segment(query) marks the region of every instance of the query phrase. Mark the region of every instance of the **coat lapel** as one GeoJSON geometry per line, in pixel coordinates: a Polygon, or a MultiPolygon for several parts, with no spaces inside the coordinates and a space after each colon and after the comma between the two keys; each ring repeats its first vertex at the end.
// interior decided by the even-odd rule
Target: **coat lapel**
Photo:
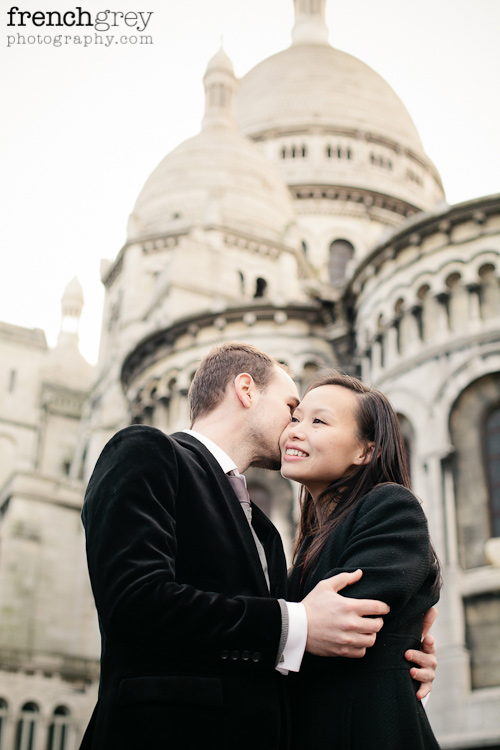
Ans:
{"type": "MultiPolygon", "coordinates": [[[[179,444],[196,454],[205,471],[212,490],[210,493],[212,502],[216,505],[218,510],[230,523],[234,531],[235,546],[242,551],[244,558],[247,562],[248,575],[255,589],[256,595],[263,596],[270,595],[262,568],[257,550],[247,519],[230,483],[220,466],[209,450],[199,441],[189,434],[180,432],[171,435],[179,444]]],[[[268,559],[271,589],[273,589],[274,572],[268,559]]]]}

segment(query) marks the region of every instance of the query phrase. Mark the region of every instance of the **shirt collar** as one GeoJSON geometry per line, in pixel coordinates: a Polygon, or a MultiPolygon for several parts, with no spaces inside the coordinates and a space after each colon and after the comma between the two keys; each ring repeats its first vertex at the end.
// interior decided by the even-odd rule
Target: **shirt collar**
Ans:
{"type": "Polygon", "coordinates": [[[230,471],[235,471],[238,476],[239,474],[236,464],[220,447],[207,437],[196,431],[190,429],[186,429],[182,431],[188,434],[195,438],[205,446],[210,452],[226,474],[230,471]]]}

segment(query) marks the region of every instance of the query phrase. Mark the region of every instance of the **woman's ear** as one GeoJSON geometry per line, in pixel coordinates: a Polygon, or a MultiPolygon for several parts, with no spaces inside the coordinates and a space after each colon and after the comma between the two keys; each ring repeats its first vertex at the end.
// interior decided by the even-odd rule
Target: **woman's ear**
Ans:
{"type": "MultiPolygon", "coordinates": [[[[375,447],[375,443],[372,441],[368,441],[365,443],[363,443],[358,454],[355,464],[358,465],[368,464],[372,459],[375,447]]],[[[380,456],[381,452],[381,447],[379,447],[378,456],[380,456]]]]}

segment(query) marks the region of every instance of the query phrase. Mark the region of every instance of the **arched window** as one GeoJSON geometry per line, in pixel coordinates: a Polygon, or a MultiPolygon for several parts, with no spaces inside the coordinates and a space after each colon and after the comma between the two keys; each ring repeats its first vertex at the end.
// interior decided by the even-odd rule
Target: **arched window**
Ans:
{"type": "Polygon", "coordinates": [[[5,727],[7,718],[8,708],[7,702],[4,699],[0,698],[0,750],[4,750],[4,741],[5,727]]]}
{"type": "Polygon", "coordinates": [[[14,750],[34,750],[35,744],[36,727],[39,714],[39,707],[34,703],[30,702],[23,705],[20,716],[17,723],[14,750]]]}
{"type": "Polygon", "coordinates": [[[303,240],[302,240],[301,244],[303,253],[305,257],[307,257],[308,249],[307,243],[303,240]]]}
{"type": "Polygon", "coordinates": [[[343,283],[345,279],[347,265],[353,256],[354,252],[354,246],[348,240],[342,239],[337,239],[331,243],[329,254],[329,275],[330,283],[334,285],[339,285],[343,283]]]}
{"type": "Polygon", "coordinates": [[[320,369],[320,367],[317,363],[313,362],[309,362],[304,365],[303,370],[301,381],[301,389],[302,393],[304,392],[317,375],[320,369]]]}
{"type": "Polygon", "coordinates": [[[245,279],[244,275],[242,271],[238,271],[240,286],[240,291],[243,296],[245,293],[245,279]]]}
{"type": "Polygon", "coordinates": [[[68,738],[70,717],[70,713],[68,708],[64,706],[58,706],[54,711],[51,722],[48,729],[47,750],[68,750],[68,738]]]}
{"type": "Polygon", "coordinates": [[[491,412],[486,421],[485,428],[485,458],[489,489],[489,505],[491,524],[491,535],[494,537],[500,537],[500,407],[497,407],[491,412]]]}
{"type": "Polygon", "coordinates": [[[254,298],[261,298],[265,296],[266,291],[267,287],[267,283],[265,279],[264,279],[260,277],[256,279],[256,286],[255,291],[254,298]]]}
{"type": "Polygon", "coordinates": [[[397,415],[403,439],[406,461],[408,472],[411,478],[411,470],[412,448],[414,441],[414,432],[410,421],[402,414],[398,413],[397,415]]]}

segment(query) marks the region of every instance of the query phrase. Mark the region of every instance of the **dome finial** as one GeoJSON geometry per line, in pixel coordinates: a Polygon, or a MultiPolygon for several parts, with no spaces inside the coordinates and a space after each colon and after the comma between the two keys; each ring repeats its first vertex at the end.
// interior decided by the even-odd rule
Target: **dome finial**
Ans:
{"type": "Polygon", "coordinates": [[[326,0],[294,0],[295,14],[295,23],[292,32],[292,44],[329,44],[329,33],[326,21],[326,0]]]}
{"type": "Polygon", "coordinates": [[[84,302],[83,291],[80,283],[75,276],[67,285],[61,299],[61,323],[57,346],[78,345],[78,332],[80,319],[84,302]]]}
{"type": "Polygon", "coordinates": [[[234,101],[238,85],[231,60],[223,49],[221,36],[221,46],[219,50],[210,60],[203,80],[205,89],[205,112],[201,128],[214,125],[235,126],[234,101]]]}

